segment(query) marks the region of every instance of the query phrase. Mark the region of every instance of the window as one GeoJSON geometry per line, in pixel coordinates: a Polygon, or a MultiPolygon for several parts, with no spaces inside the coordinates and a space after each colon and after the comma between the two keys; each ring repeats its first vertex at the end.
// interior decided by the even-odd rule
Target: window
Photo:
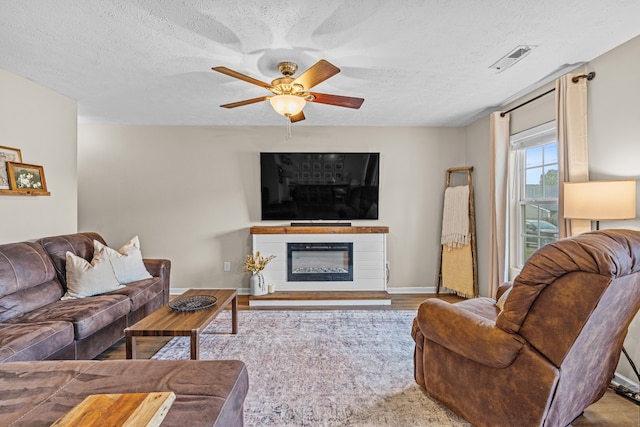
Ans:
{"type": "Polygon", "coordinates": [[[510,178],[512,190],[510,208],[511,235],[518,238],[510,239],[516,243],[510,247],[512,266],[519,269],[534,252],[541,247],[559,238],[558,215],[559,181],[558,170],[558,149],[555,120],[511,136],[511,174],[510,178]]]}

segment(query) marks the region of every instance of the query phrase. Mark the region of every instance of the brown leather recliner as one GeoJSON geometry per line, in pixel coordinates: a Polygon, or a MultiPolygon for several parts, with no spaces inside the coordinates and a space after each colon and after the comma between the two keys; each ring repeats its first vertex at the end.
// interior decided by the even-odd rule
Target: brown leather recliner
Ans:
{"type": "Polygon", "coordinates": [[[640,232],[628,230],[602,230],[564,239],[545,246],[531,256],[513,283],[501,286],[498,297],[511,288],[501,311],[493,298],[478,298],[451,304],[434,298],[423,302],[414,321],[412,333],[415,343],[415,379],[429,394],[475,426],[567,426],[589,406],[603,396],[614,374],[628,327],[640,307],[640,232]]]}

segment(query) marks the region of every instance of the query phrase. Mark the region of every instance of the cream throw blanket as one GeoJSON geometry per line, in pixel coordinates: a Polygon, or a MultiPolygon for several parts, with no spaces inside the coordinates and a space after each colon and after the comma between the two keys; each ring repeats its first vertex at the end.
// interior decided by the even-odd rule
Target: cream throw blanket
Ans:
{"type": "Polygon", "coordinates": [[[446,188],[445,193],[442,225],[441,244],[446,246],[449,250],[453,248],[461,248],[469,243],[469,185],[446,188]]]}

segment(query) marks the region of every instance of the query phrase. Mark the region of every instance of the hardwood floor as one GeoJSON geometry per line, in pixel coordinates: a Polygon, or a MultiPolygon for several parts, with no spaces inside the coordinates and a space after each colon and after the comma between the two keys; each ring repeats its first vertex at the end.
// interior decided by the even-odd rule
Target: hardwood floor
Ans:
{"type": "MultiPolygon", "coordinates": [[[[612,391],[608,390],[603,398],[591,406],[577,419],[572,423],[572,427],[640,427],[640,407],[612,391]]],[[[403,295],[391,295],[391,305],[379,307],[343,307],[335,306],[313,307],[314,310],[325,309],[358,309],[369,310],[373,309],[396,310],[416,310],[420,303],[427,298],[434,298],[436,295],[403,295]]],[[[139,337],[137,341],[137,358],[150,358],[172,338],[169,337],[139,337]]],[[[97,359],[103,360],[112,359],[126,359],[124,339],[100,355],[97,359]]],[[[238,310],[249,310],[249,297],[241,294],[238,298],[238,310]]],[[[451,302],[459,301],[461,298],[449,295],[440,295],[441,299],[451,302]]],[[[305,310],[310,308],[298,307],[287,307],[286,310],[305,310]]],[[[251,310],[265,309],[255,307],[251,310]]],[[[268,309],[278,309],[272,307],[268,309]]]]}

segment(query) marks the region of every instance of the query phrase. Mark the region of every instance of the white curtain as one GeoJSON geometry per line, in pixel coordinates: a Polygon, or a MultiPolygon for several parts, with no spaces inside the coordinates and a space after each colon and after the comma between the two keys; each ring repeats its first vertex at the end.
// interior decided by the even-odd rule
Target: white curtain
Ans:
{"type": "Polygon", "coordinates": [[[490,117],[491,158],[490,177],[491,216],[490,222],[489,281],[488,296],[495,297],[499,286],[506,280],[506,248],[508,224],[507,211],[508,166],[510,137],[509,126],[510,114],[501,117],[500,112],[493,112],[490,117]]]}
{"type": "Polygon", "coordinates": [[[563,205],[564,197],[563,182],[584,182],[589,180],[588,161],[587,128],[587,79],[581,78],[574,83],[572,79],[581,74],[567,74],[556,80],[556,113],[559,151],[559,173],[560,181],[559,213],[560,237],[573,236],[591,230],[591,222],[587,220],[575,220],[564,219],[564,209],[563,205]]]}

